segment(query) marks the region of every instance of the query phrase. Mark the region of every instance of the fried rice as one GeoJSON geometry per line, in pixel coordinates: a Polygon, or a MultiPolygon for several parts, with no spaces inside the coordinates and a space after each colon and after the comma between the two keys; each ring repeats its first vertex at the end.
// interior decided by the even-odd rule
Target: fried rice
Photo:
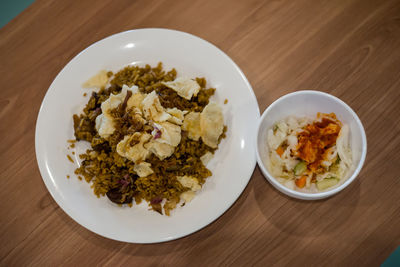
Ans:
{"type": "MultiPolygon", "coordinates": [[[[137,86],[140,93],[146,95],[155,91],[163,108],[168,109],[176,108],[184,112],[201,112],[209,103],[209,99],[215,93],[215,88],[207,88],[205,78],[196,78],[195,80],[200,87],[198,94],[189,100],[182,97],[175,91],[164,84],[175,80],[177,75],[176,70],[164,71],[161,62],[155,68],[148,65],[144,67],[134,66],[128,66],[116,73],[108,72],[109,84],[93,92],[82,113],[73,115],[75,137],[77,141],[88,141],[92,147],[79,156],[81,160],[81,166],[75,170],[75,174],[90,183],[94,193],[98,197],[107,196],[111,201],[120,205],[127,204],[131,207],[133,203],[140,204],[144,199],[152,210],[169,215],[171,210],[179,204],[184,205],[186,201],[182,201],[183,194],[192,190],[180,181],[180,177],[194,177],[201,187],[212,174],[203,163],[202,158],[207,153],[213,154],[217,148],[206,145],[200,137],[197,141],[189,137],[187,131],[182,130],[179,144],[175,147],[172,156],[162,159],[151,153],[145,160],[151,165],[152,173],[144,177],[140,177],[135,169],[135,162],[120,155],[117,150],[117,146],[125,136],[139,131],[150,134],[157,128],[134,118],[126,109],[126,99],[109,113],[113,116],[115,131],[106,138],[100,136],[96,126],[96,118],[102,113],[101,108],[102,103],[110,98],[111,93],[115,95],[121,92],[123,86],[137,86]]],[[[218,144],[225,135],[227,128],[225,125],[218,139],[218,144]]]]}

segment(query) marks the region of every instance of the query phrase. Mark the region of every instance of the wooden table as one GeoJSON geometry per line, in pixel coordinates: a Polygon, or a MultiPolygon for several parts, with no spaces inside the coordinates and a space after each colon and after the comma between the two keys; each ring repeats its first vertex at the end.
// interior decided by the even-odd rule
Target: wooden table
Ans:
{"type": "Polygon", "coordinates": [[[0,176],[1,182],[0,221],[0,266],[49,265],[112,265],[196,265],[200,266],[227,265],[345,266],[352,265],[379,266],[400,243],[400,1],[335,0],[331,1],[290,0],[272,1],[245,0],[241,1],[166,1],[160,0],[124,1],[37,1],[0,31],[0,73],[1,85],[0,108],[0,176]],[[242,69],[253,86],[261,112],[279,96],[301,89],[314,89],[324,91],[339,97],[350,105],[360,117],[366,130],[368,142],[368,156],[359,177],[343,192],[327,200],[310,202],[293,200],[279,193],[266,181],[257,167],[248,186],[234,205],[216,221],[202,230],[184,238],[167,243],[147,245],[128,244],[110,240],[94,234],[79,225],[63,212],[53,200],[43,183],[36,162],[34,144],[35,123],[42,99],[52,81],[65,64],[79,52],[92,43],[117,32],[143,27],[159,27],[175,29],[191,33],[210,41],[226,52],[242,69]]]}

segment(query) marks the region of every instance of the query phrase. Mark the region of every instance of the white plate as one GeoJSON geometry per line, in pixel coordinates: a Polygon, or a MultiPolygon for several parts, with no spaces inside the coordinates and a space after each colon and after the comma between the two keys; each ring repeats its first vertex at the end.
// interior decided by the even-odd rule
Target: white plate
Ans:
{"type": "MultiPolygon", "coordinates": [[[[56,77],[45,96],[37,120],[35,141],[37,158],[40,171],[47,188],[60,207],[77,222],[88,229],[105,237],[121,241],[137,243],[150,243],[168,241],[190,234],[208,225],[224,213],[238,198],[248,183],[256,164],[255,147],[256,125],[260,115],[256,98],[248,81],[236,64],[218,48],[204,40],[186,33],[163,29],[139,29],[120,33],[104,39],[92,45],[72,59],[56,77]],[[78,164],[72,164],[67,159],[66,154],[71,154],[71,150],[67,150],[66,139],[73,139],[73,126],[72,115],[81,111],[87,101],[82,95],[85,91],[90,95],[90,91],[81,88],[82,83],[102,69],[116,71],[130,64],[149,64],[154,66],[161,60],[165,69],[176,68],[179,76],[198,77],[206,77],[209,86],[215,87],[217,91],[213,99],[223,107],[225,122],[228,127],[227,138],[222,141],[213,159],[208,166],[213,174],[207,181],[202,189],[192,201],[183,207],[177,207],[170,216],[162,216],[155,212],[149,211],[146,204],[131,207],[119,207],[111,203],[106,197],[98,198],[94,195],[89,185],[83,181],[79,181],[73,173],[78,164]],[[222,104],[226,98],[230,101],[226,105],[222,104]]],[[[80,142],[76,149],[77,154],[86,146],[80,142]]],[[[75,162],[79,161],[76,154],[75,162]]]]}

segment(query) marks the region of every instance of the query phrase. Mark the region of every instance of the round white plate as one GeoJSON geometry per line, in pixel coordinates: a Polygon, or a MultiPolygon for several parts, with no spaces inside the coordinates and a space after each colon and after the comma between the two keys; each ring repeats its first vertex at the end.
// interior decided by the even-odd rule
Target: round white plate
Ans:
{"type": "Polygon", "coordinates": [[[105,237],[121,241],[137,243],[150,243],[168,241],[190,234],[208,225],[224,213],[238,198],[248,183],[256,163],[255,147],[256,125],[260,116],[257,101],[251,86],[240,69],[228,56],[215,46],[204,40],[189,34],[177,31],[162,29],[139,29],[120,33],[104,39],[88,47],[69,62],[54,80],[44,98],[37,120],[35,142],[37,160],[42,177],[50,193],[61,208],[78,223],[90,230],[105,237]],[[72,115],[81,111],[88,99],[82,96],[86,91],[89,97],[91,91],[81,87],[82,83],[102,69],[116,71],[129,64],[150,65],[155,66],[159,61],[163,62],[165,69],[176,68],[178,76],[199,77],[206,77],[208,85],[216,88],[216,95],[211,99],[223,107],[225,123],[228,127],[227,138],[222,141],[213,159],[208,166],[213,174],[194,199],[183,207],[177,207],[168,218],[150,210],[145,203],[131,208],[114,205],[105,197],[97,198],[87,182],[78,180],[74,173],[79,163],[77,155],[87,147],[83,142],[76,143],[74,165],[67,158],[67,154],[72,155],[72,151],[67,149],[67,139],[73,139],[73,126],[72,115]],[[225,106],[223,103],[226,98],[229,102],[225,106]]]}

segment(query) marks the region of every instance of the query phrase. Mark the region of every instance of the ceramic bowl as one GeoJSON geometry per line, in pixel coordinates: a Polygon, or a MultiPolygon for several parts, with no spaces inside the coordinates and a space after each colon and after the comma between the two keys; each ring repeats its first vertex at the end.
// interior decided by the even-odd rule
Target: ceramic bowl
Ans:
{"type": "Polygon", "coordinates": [[[258,164],[262,172],[268,181],[279,191],[291,197],[306,200],[315,200],[329,197],[341,191],[348,186],[355,180],[363,165],[366,157],[367,149],[367,145],[366,136],[363,125],[357,115],[348,105],[338,98],[323,92],[306,90],[308,91],[299,91],[285,95],[281,97],[270,105],[263,113],[258,125],[256,143],[256,151],[258,164]],[[269,153],[267,143],[267,131],[273,127],[274,123],[289,116],[306,117],[315,117],[318,112],[327,113],[334,112],[339,120],[349,126],[350,130],[350,143],[352,151],[353,160],[353,164],[347,174],[339,185],[325,191],[314,193],[305,193],[290,189],[279,182],[272,176],[265,164],[269,159],[269,153]]]}

